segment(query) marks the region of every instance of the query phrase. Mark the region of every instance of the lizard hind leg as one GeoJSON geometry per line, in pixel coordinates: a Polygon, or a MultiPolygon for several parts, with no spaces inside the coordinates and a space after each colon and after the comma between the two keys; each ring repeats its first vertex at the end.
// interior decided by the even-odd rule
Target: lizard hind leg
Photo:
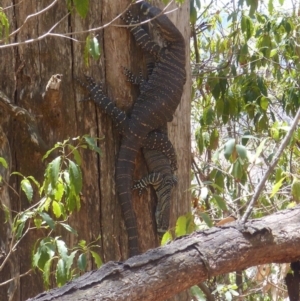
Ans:
{"type": "Polygon", "coordinates": [[[134,190],[138,189],[139,191],[139,195],[141,196],[144,189],[149,185],[156,187],[161,184],[161,183],[163,180],[163,178],[160,173],[154,172],[155,173],[151,173],[144,177],[139,180],[135,181],[135,183],[132,188],[134,190]]]}

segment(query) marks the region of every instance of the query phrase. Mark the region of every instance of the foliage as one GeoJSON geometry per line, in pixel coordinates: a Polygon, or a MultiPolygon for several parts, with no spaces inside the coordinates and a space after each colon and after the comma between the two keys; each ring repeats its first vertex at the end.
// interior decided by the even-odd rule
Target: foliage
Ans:
{"type": "MultiPolygon", "coordinates": [[[[50,278],[54,269],[56,283],[59,287],[74,277],[80,272],[86,270],[87,264],[87,256],[92,256],[98,268],[102,263],[101,259],[97,253],[91,249],[96,248],[95,242],[88,244],[82,239],[78,244],[70,250],[60,236],[53,236],[58,226],[72,234],[77,236],[77,231],[68,224],[67,222],[73,212],[80,210],[80,195],[82,187],[81,160],[79,150],[88,148],[100,154],[100,150],[94,138],[87,136],[83,136],[56,143],[53,148],[44,155],[43,160],[53,157],[54,153],[59,154],[47,166],[45,171],[43,183],[40,184],[33,176],[24,176],[18,172],[13,172],[12,175],[17,175],[22,177],[21,183],[21,188],[30,204],[38,196],[40,200],[27,209],[16,214],[13,221],[13,231],[14,239],[17,243],[31,230],[35,229],[39,230],[43,229],[44,236],[36,241],[33,251],[32,266],[42,272],[45,285],[47,288],[50,283],[50,278]],[[77,255],[77,266],[73,267],[77,255]],[[74,157],[74,161],[70,159],[74,157]]],[[[8,167],[6,161],[1,157],[0,162],[4,167],[8,167]]]]}
{"type": "Polygon", "coordinates": [[[76,0],[70,1],[72,0],[67,0],[67,5],[70,11],[72,10],[72,4],[73,4],[76,11],[80,16],[80,17],[85,18],[87,15],[89,8],[89,0],[76,0]]]}
{"type": "Polygon", "coordinates": [[[9,30],[9,23],[8,19],[6,15],[3,11],[2,7],[0,7],[0,38],[1,40],[4,36],[6,40],[8,38],[9,30]]]}
{"type": "MultiPolygon", "coordinates": [[[[268,167],[281,141],[285,135],[300,105],[299,83],[300,55],[299,17],[295,8],[288,11],[282,9],[283,0],[278,3],[272,0],[266,2],[246,1],[231,2],[222,8],[213,1],[206,5],[195,0],[191,0],[193,96],[192,112],[194,137],[193,144],[195,156],[193,160],[193,206],[198,228],[202,228],[225,223],[228,217],[240,218],[260,179],[268,167]]],[[[251,217],[258,217],[295,205],[300,200],[300,178],[299,174],[300,162],[300,127],[294,132],[292,139],[276,167],[275,171],[269,178],[265,190],[261,194],[251,217]]],[[[230,300],[234,296],[228,288],[234,284],[225,277],[210,289],[222,299],[230,300]]],[[[252,286],[244,283],[244,287],[239,288],[239,292],[247,292],[252,286]]],[[[269,289],[265,295],[256,300],[267,300],[271,294],[269,289]]],[[[255,300],[250,296],[244,300],[255,300]]]]}

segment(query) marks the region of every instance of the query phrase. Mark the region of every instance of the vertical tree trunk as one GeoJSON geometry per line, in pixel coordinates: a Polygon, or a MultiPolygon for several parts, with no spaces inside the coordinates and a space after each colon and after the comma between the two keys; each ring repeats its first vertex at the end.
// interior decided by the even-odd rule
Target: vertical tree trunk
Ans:
{"type": "MultiPolygon", "coordinates": [[[[138,94],[137,88],[126,82],[122,66],[127,67],[137,74],[144,67],[143,56],[126,28],[110,26],[96,34],[102,49],[101,60],[92,62],[89,67],[84,66],[84,42],[78,43],[66,38],[50,37],[37,42],[6,49],[0,49],[1,62],[0,89],[10,98],[11,102],[28,110],[37,120],[41,138],[49,148],[58,141],[84,134],[105,138],[98,144],[102,151],[100,159],[94,152],[85,150],[81,152],[82,158],[83,185],[81,210],[73,215],[70,222],[78,231],[78,238],[63,231],[57,234],[62,236],[70,247],[82,239],[89,243],[101,235],[100,246],[100,253],[104,261],[125,259],[127,255],[127,236],[115,188],[115,166],[120,140],[111,120],[91,102],[78,102],[84,97],[84,93],[78,86],[73,77],[83,78],[83,74],[91,74],[98,82],[102,81],[109,97],[115,101],[120,108],[128,111],[138,94]],[[51,76],[59,85],[46,88],[51,76]]],[[[190,78],[189,75],[182,100],[169,127],[169,136],[175,147],[178,158],[178,184],[173,193],[171,211],[171,227],[174,227],[178,216],[190,211],[190,198],[188,190],[190,182],[190,78]]],[[[43,177],[45,165],[41,160],[45,150],[35,146],[29,138],[27,129],[12,117],[6,123],[2,117],[1,122],[10,145],[12,161],[11,172],[16,170],[26,175],[32,175],[41,181],[43,177]]],[[[90,8],[87,18],[81,19],[78,15],[72,14],[61,21],[54,31],[60,33],[77,32],[107,24],[121,12],[125,10],[130,1],[90,1],[90,8]]],[[[141,199],[134,191],[133,204],[137,218],[140,248],[143,252],[158,245],[154,222],[155,194],[147,192],[141,199]]],[[[66,1],[60,1],[41,16],[31,18],[21,30],[9,42],[19,42],[38,37],[46,32],[67,14],[66,1]]],[[[15,252],[13,260],[0,272],[0,283],[26,272],[30,269],[33,244],[40,236],[36,230],[26,236],[15,252]]],[[[8,284],[0,288],[0,300],[25,300],[44,290],[41,275],[37,273],[32,273],[15,282],[14,286],[8,284]]],[[[11,31],[21,26],[28,15],[44,8],[53,1],[45,0],[39,1],[25,0],[5,11],[10,21],[11,31]]],[[[10,180],[11,186],[20,194],[20,198],[10,189],[9,194],[1,195],[14,211],[24,210],[30,205],[20,190],[20,179],[13,175],[10,180]]],[[[168,15],[186,37],[187,55],[189,54],[189,3],[187,2],[177,11],[168,15]]],[[[1,232],[0,261],[1,265],[1,252],[7,253],[9,249],[9,231],[0,219],[1,232]]],[[[139,178],[147,172],[141,153],[136,160],[135,179],[139,178]]],[[[73,38],[84,41],[87,34],[74,34],[73,38]]],[[[4,8],[9,6],[11,1],[3,0],[1,4],[4,8]]],[[[89,269],[96,268],[90,259],[89,269]]],[[[123,24],[119,19],[114,25],[123,24]]],[[[189,59],[187,59],[187,70],[189,70],[189,59]]],[[[156,1],[157,6],[161,6],[160,2],[156,1]]],[[[184,296],[177,299],[185,300],[184,296]]]]}

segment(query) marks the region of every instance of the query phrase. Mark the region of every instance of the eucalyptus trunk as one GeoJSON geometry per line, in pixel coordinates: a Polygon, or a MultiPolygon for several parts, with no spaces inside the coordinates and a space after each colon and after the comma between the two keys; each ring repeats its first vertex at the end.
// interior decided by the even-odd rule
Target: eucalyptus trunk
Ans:
{"type": "MultiPolygon", "coordinates": [[[[95,32],[101,47],[101,58],[97,61],[91,59],[88,68],[84,62],[84,50],[87,33],[78,33],[90,28],[95,28],[107,24],[128,6],[131,1],[117,1],[103,0],[90,2],[88,15],[84,20],[74,13],[68,15],[66,1],[59,1],[43,14],[30,18],[17,34],[9,38],[9,43],[22,42],[40,37],[58,22],[54,32],[63,33],[76,32],[70,36],[49,36],[34,42],[23,44],[8,48],[0,49],[1,60],[0,89],[8,98],[13,106],[26,110],[36,123],[37,141],[33,139],[28,126],[28,120],[21,120],[18,114],[2,114],[1,123],[1,156],[11,162],[10,171],[18,171],[27,176],[32,174],[37,180],[42,181],[47,162],[41,162],[46,150],[52,147],[56,142],[86,134],[96,137],[105,137],[98,143],[103,153],[99,158],[96,153],[86,150],[81,151],[82,161],[83,187],[80,211],[73,214],[69,222],[78,232],[78,237],[64,231],[58,232],[70,247],[83,238],[88,244],[101,235],[99,252],[104,262],[125,260],[128,256],[127,235],[115,187],[115,166],[120,142],[120,138],[110,119],[91,102],[80,102],[84,97],[84,92],[76,82],[75,77],[80,78],[87,74],[102,83],[107,94],[122,109],[129,111],[138,94],[138,89],[127,82],[123,72],[123,65],[136,73],[145,68],[143,53],[137,47],[130,33],[126,28],[116,26],[123,24],[120,19],[104,29],[95,32]]],[[[178,160],[178,183],[173,192],[170,228],[174,227],[178,216],[187,213],[190,209],[190,115],[190,105],[191,85],[189,73],[183,96],[172,122],[168,125],[169,137],[176,149],[178,160]]],[[[0,300],[25,300],[44,290],[43,282],[40,272],[31,272],[22,278],[18,277],[31,269],[32,250],[35,242],[44,234],[37,231],[31,231],[23,239],[0,273],[0,283],[13,278],[15,279],[0,288],[0,300]]],[[[133,204],[137,220],[140,250],[144,252],[159,245],[155,229],[155,220],[154,215],[156,200],[155,192],[149,190],[140,198],[137,192],[133,193],[133,204]]],[[[17,5],[11,6],[11,0],[3,0],[0,6],[5,7],[12,6],[5,11],[10,21],[10,33],[22,26],[27,16],[43,9],[52,2],[44,0],[38,1],[28,0],[22,1],[17,5]]],[[[10,188],[6,184],[1,191],[1,202],[15,212],[26,209],[30,206],[20,188],[20,178],[12,175],[9,179],[10,188]]],[[[189,2],[167,16],[178,26],[186,39],[187,58],[189,58],[189,2]]],[[[4,254],[9,252],[11,233],[11,220],[4,224],[4,213],[0,211],[0,265],[4,254]]],[[[148,173],[141,151],[136,160],[134,178],[138,179],[148,173]]],[[[88,264],[88,270],[96,268],[90,257],[88,264]]],[[[187,300],[187,294],[183,294],[176,300],[187,300]]],[[[4,179],[8,179],[7,171],[0,171],[4,179]]],[[[189,59],[187,60],[187,71],[189,71],[189,59]]],[[[40,198],[36,193],[35,202],[40,198]]],[[[157,0],[156,5],[163,7],[157,0]]]]}

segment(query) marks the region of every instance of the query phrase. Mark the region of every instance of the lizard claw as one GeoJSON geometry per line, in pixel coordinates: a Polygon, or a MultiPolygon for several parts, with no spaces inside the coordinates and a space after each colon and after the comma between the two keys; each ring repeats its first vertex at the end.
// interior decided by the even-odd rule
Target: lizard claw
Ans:
{"type": "Polygon", "coordinates": [[[145,188],[146,187],[142,187],[139,182],[140,181],[135,181],[135,184],[132,186],[132,190],[138,190],[139,197],[140,196],[142,196],[143,192],[145,188]]]}

